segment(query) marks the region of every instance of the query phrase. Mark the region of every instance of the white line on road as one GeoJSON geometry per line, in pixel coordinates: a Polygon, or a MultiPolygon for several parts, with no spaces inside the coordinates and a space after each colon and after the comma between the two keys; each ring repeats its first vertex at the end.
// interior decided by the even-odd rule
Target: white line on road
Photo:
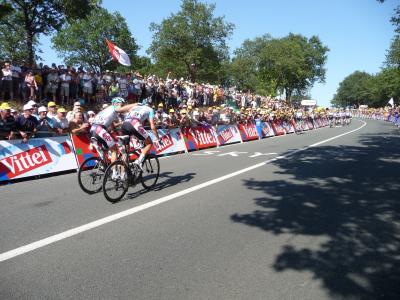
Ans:
{"type": "Polygon", "coordinates": [[[306,150],[312,147],[316,147],[320,145],[357,131],[363,128],[367,123],[363,121],[359,120],[365,124],[353,130],[319,142],[303,148],[292,151],[283,156],[279,156],[243,169],[203,183],[181,191],[172,194],[135,207],[109,216],[86,224],[63,232],[26,245],[0,254],[0,262],[2,262],[45,246],[70,237],[74,236],[78,234],[98,227],[136,213],[185,195],[191,193],[209,186],[231,178],[255,169],[264,166],[269,163],[288,157],[292,155],[306,150]]]}

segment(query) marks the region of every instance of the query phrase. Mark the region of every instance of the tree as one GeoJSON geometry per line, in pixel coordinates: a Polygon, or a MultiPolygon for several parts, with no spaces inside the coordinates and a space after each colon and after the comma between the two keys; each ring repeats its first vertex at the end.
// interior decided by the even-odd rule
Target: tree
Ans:
{"type": "Polygon", "coordinates": [[[255,38],[254,40],[245,40],[241,46],[234,51],[234,57],[231,63],[230,70],[233,80],[233,84],[240,90],[248,90],[262,94],[275,95],[276,91],[276,85],[272,82],[263,82],[259,73],[260,63],[260,53],[265,46],[271,39],[271,35],[264,35],[264,36],[255,38]]]}
{"type": "Polygon", "coordinates": [[[6,26],[8,31],[12,33],[19,33],[22,29],[25,34],[25,39],[28,65],[34,65],[35,51],[35,44],[40,34],[49,34],[56,30],[58,30],[69,21],[85,17],[97,4],[98,0],[3,0],[1,5],[8,8],[8,12],[0,15],[0,26],[6,26]]]}
{"type": "Polygon", "coordinates": [[[114,69],[118,66],[116,62],[112,61],[106,42],[106,38],[113,42],[127,53],[130,58],[132,63],[135,65],[137,58],[136,54],[138,47],[130,32],[125,19],[117,12],[112,14],[103,8],[95,8],[85,19],[81,20],[73,21],[54,36],[52,40],[54,47],[69,65],[81,65],[89,69],[97,71],[101,71],[105,69],[114,69]]]}
{"type": "Polygon", "coordinates": [[[153,33],[153,40],[148,52],[154,60],[157,67],[165,72],[169,71],[173,72],[175,76],[181,77],[190,77],[191,81],[202,80],[217,80],[221,78],[221,72],[222,66],[228,59],[228,48],[226,44],[227,39],[231,36],[234,26],[232,23],[225,22],[224,17],[214,17],[215,5],[202,3],[196,0],[183,0],[180,11],[176,14],[172,14],[169,18],[165,19],[159,24],[152,23],[150,29],[153,33]]]}
{"type": "Polygon", "coordinates": [[[363,104],[371,105],[373,101],[376,96],[376,89],[374,86],[376,82],[374,79],[374,76],[366,72],[356,71],[345,78],[339,85],[337,92],[332,101],[332,104],[339,107],[356,106],[363,104]]]}
{"type": "Polygon", "coordinates": [[[300,95],[305,93],[312,87],[315,82],[324,82],[326,70],[324,67],[327,57],[328,48],[324,46],[317,36],[313,36],[308,39],[301,35],[295,35],[290,33],[288,36],[280,39],[272,39],[265,44],[260,53],[260,57],[259,70],[262,80],[270,85],[274,85],[279,92],[285,92],[286,100],[290,102],[292,94],[295,92],[300,95]]]}

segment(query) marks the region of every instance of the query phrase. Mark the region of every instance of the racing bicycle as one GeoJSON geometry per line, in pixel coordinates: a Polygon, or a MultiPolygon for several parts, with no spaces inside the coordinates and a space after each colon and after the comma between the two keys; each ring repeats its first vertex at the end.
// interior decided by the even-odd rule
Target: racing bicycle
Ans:
{"type": "Polygon", "coordinates": [[[99,156],[92,156],[83,161],[78,170],[78,182],[81,189],[85,192],[89,194],[93,194],[101,191],[105,172],[109,164],[109,160],[107,160],[105,156],[108,150],[94,137],[91,137],[91,146],[89,147],[94,147],[99,156]]]}
{"type": "Polygon", "coordinates": [[[147,154],[142,165],[142,170],[131,158],[132,156],[139,157],[140,154],[138,150],[144,147],[143,143],[133,137],[135,147],[131,148],[130,137],[128,134],[123,136],[117,136],[118,140],[118,144],[121,156],[114,162],[109,165],[105,171],[104,177],[102,185],[104,196],[109,202],[114,203],[122,199],[130,186],[135,186],[140,182],[145,190],[151,190],[156,184],[158,180],[160,171],[160,166],[158,157],[153,154],[147,154]]]}

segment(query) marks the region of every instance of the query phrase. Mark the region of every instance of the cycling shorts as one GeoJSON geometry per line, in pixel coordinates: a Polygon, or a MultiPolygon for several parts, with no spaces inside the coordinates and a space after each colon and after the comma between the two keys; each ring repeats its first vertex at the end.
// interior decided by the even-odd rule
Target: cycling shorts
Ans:
{"type": "Polygon", "coordinates": [[[131,119],[129,120],[125,120],[123,123],[121,128],[124,135],[134,136],[138,139],[142,141],[143,141],[149,137],[149,135],[141,123],[138,119],[131,119]]]}
{"type": "Polygon", "coordinates": [[[95,124],[93,124],[90,130],[91,136],[97,139],[99,143],[100,143],[107,149],[112,148],[116,143],[113,137],[107,131],[103,126],[95,124]]]}

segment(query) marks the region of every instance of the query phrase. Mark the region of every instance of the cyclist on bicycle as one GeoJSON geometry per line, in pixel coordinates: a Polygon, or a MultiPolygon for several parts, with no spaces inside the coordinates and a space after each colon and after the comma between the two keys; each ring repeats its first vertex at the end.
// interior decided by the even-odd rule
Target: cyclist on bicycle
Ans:
{"type": "Polygon", "coordinates": [[[92,125],[90,129],[91,136],[97,139],[99,143],[101,143],[105,149],[109,149],[112,153],[111,158],[111,162],[114,162],[117,158],[117,154],[118,148],[116,142],[109,132],[112,129],[114,129],[114,123],[119,121],[118,114],[121,113],[128,112],[135,104],[131,104],[124,106],[122,106],[125,101],[122,97],[114,97],[111,102],[112,105],[107,107],[97,114],[93,121],[92,125]]]}
{"type": "Polygon", "coordinates": [[[141,141],[144,141],[145,147],[143,148],[139,157],[135,162],[140,169],[143,170],[142,164],[147,154],[150,150],[153,144],[153,142],[151,138],[145,129],[144,130],[143,124],[146,120],[150,123],[150,127],[156,139],[154,142],[160,143],[159,136],[156,128],[154,122],[154,111],[151,107],[141,104],[137,103],[131,108],[122,125],[122,133],[130,136],[133,135],[141,141]]]}

